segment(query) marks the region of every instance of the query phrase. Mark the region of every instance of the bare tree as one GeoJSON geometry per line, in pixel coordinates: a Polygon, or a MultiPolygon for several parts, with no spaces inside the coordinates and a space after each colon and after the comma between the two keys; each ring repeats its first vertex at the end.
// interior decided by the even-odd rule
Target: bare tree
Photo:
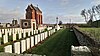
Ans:
{"type": "Polygon", "coordinates": [[[96,20],[97,20],[96,15],[95,6],[92,7],[92,12],[95,19],[96,20]]]}
{"type": "Polygon", "coordinates": [[[85,9],[81,11],[81,14],[84,18],[85,16],[85,20],[87,23],[87,16],[86,9],[85,9]]]}

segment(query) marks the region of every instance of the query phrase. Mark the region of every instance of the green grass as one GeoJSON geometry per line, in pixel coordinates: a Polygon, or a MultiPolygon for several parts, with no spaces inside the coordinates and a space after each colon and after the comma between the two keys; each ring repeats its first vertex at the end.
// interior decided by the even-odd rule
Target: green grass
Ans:
{"type": "Polygon", "coordinates": [[[53,56],[71,56],[71,45],[77,44],[77,41],[73,32],[70,32],[69,29],[64,29],[60,30],[56,33],[49,37],[45,42],[38,46],[33,48],[30,50],[25,53],[30,53],[42,55],[53,56]]]}
{"type": "Polygon", "coordinates": [[[82,31],[92,37],[95,37],[92,39],[99,40],[100,40],[100,28],[79,28],[80,31],[82,31]]]}

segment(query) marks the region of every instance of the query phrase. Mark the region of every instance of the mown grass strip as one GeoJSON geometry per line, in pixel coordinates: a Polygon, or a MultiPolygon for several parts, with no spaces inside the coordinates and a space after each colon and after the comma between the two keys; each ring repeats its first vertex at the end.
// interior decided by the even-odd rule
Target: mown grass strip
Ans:
{"type": "Polygon", "coordinates": [[[63,29],[59,31],[53,35],[48,38],[50,39],[48,39],[42,44],[34,48],[33,47],[31,51],[27,51],[26,53],[30,53],[42,55],[53,56],[71,56],[71,45],[78,43],[77,42],[75,38],[75,37],[74,33],[69,31],[69,29],[63,29]]]}

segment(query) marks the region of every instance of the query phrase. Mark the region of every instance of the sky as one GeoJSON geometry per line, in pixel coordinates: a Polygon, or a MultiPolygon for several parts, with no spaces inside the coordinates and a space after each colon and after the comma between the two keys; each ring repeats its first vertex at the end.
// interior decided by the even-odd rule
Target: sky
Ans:
{"type": "Polygon", "coordinates": [[[62,21],[64,23],[69,23],[71,19],[71,22],[76,23],[85,23],[85,22],[84,18],[80,15],[82,9],[88,9],[92,7],[94,5],[98,5],[100,2],[100,0],[0,0],[0,22],[2,23],[6,23],[9,22],[10,24],[13,18],[18,20],[23,19],[25,19],[25,10],[29,4],[33,4],[35,6],[39,5],[37,6],[42,10],[43,14],[43,23],[48,24],[55,24],[56,22],[56,17],[58,17],[59,21],[62,21]]]}

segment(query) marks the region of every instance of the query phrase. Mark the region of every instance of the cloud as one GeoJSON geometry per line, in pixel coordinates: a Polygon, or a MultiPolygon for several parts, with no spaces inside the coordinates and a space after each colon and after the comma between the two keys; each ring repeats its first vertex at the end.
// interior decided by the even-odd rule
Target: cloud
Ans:
{"type": "Polygon", "coordinates": [[[18,19],[21,18],[23,16],[19,9],[19,7],[16,8],[11,10],[12,9],[2,8],[0,10],[0,22],[6,23],[4,22],[8,23],[6,22],[11,22],[13,18],[20,20],[18,19]]]}
{"type": "MultiPolygon", "coordinates": [[[[70,23],[70,18],[71,20],[71,22],[74,23],[85,23],[84,17],[83,19],[81,16],[77,15],[59,15],[58,17],[60,22],[61,21],[64,23],[70,23]]],[[[48,23],[52,24],[55,24],[56,22],[56,16],[50,15],[46,16],[45,15],[43,22],[44,20],[44,23],[50,24],[48,23]]]]}
{"type": "Polygon", "coordinates": [[[83,20],[85,19],[78,15],[65,15],[63,16],[58,20],[61,20],[65,23],[69,23],[71,19],[71,22],[76,23],[86,22],[83,20]]]}
{"type": "Polygon", "coordinates": [[[96,5],[100,4],[100,0],[93,0],[91,3],[91,4],[96,5]]]}

